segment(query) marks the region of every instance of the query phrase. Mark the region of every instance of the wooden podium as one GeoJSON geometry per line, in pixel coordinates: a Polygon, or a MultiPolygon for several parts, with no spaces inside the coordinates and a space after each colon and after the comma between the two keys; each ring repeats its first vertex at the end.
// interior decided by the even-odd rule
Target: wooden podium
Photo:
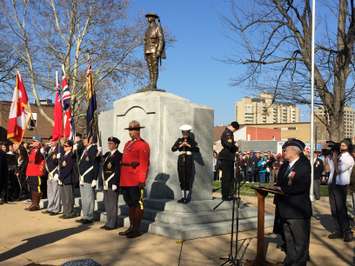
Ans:
{"type": "Polygon", "coordinates": [[[258,215],[257,236],[257,255],[253,265],[255,265],[259,266],[266,265],[265,256],[264,230],[265,218],[265,197],[266,197],[268,193],[277,194],[283,195],[284,193],[277,189],[273,187],[266,187],[261,186],[257,187],[252,187],[256,192],[257,196],[258,204],[257,202],[258,208],[258,215]]]}

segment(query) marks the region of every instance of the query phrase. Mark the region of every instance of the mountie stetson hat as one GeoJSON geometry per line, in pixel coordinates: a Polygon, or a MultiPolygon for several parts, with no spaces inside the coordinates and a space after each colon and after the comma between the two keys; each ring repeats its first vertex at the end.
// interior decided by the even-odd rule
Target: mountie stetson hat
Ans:
{"type": "Polygon", "coordinates": [[[180,126],[179,130],[184,131],[191,131],[192,130],[192,126],[185,124],[181,126],[180,126]]]}
{"type": "Polygon", "coordinates": [[[108,138],[108,142],[112,142],[116,144],[117,145],[121,144],[120,143],[120,140],[117,138],[112,136],[108,138]]]}
{"type": "Polygon", "coordinates": [[[153,13],[148,13],[144,16],[147,18],[150,17],[159,18],[159,16],[157,14],[153,13]]]}
{"type": "Polygon", "coordinates": [[[124,129],[127,130],[139,130],[146,127],[142,126],[140,126],[140,123],[138,121],[134,120],[129,123],[129,127],[124,129]]]}
{"type": "Polygon", "coordinates": [[[294,139],[290,139],[281,147],[284,149],[290,146],[294,146],[299,148],[302,152],[304,150],[306,145],[300,140],[293,138],[294,139]]]}

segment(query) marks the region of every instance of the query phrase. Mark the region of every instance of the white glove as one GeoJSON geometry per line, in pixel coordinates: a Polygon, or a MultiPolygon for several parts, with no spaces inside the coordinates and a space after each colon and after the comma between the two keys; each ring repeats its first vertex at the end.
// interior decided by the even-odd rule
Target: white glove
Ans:
{"type": "Polygon", "coordinates": [[[63,184],[59,179],[58,181],[58,185],[63,185],[63,184]]]}
{"type": "Polygon", "coordinates": [[[73,151],[76,151],[78,147],[78,144],[77,143],[73,145],[73,151]]]}
{"type": "Polygon", "coordinates": [[[102,147],[97,147],[97,157],[101,155],[100,154],[102,153],[102,147]]]}
{"type": "Polygon", "coordinates": [[[61,153],[57,153],[57,157],[56,155],[57,159],[59,159],[61,158],[61,153]]]}
{"type": "Polygon", "coordinates": [[[80,181],[80,185],[83,186],[84,185],[84,181],[80,181]]]}
{"type": "Polygon", "coordinates": [[[53,180],[54,179],[56,182],[57,180],[59,184],[60,179],[59,181],[59,177],[58,174],[54,174],[53,180]]]}
{"type": "Polygon", "coordinates": [[[115,191],[117,190],[117,185],[113,184],[112,186],[112,190],[115,191]]]}
{"type": "Polygon", "coordinates": [[[97,180],[93,180],[91,184],[91,186],[92,188],[96,188],[97,184],[97,180]]]}

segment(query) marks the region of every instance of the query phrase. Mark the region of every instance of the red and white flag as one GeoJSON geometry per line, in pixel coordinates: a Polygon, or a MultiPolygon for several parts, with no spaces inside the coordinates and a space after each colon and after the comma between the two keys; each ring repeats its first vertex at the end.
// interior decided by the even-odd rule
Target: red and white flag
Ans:
{"type": "Polygon", "coordinates": [[[61,98],[61,93],[59,84],[57,80],[56,81],[56,94],[54,108],[54,125],[52,133],[52,139],[55,140],[55,141],[60,139],[63,135],[62,131],[63,129],[63,114],[61,98]]]}
{"type": "Polygon", "coordinates": [[[19,72],[17,72],[16,77],[16,84],[13,95],[12,103],[10,108],[9,117],[7,128],[7,138],[14,143],[21,143],[32,114],[31,111],[29,102],[25,87],[19,72]]]}

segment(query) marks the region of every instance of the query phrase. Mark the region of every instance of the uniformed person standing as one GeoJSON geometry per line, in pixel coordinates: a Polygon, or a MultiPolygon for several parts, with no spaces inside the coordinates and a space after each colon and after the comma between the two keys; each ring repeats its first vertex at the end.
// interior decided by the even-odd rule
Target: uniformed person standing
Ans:
{"type": "Polygon", "coordinates": [[[40,209],[39,204],[41,198],[43,194],[41,188],[41,180],[45,172],[45,163],[44,158],[41,152],[41,138],[35,135],[32,139],[31,149],[29,153],[29,158],[28,164],[26,170],[26,174],[29,184],[32,198],[32,202],[30,206],[25,210],[34,211],[40,209]]]}
{"type": "Polygon", "coordinates": [[[118,147],[120,143],[119,139],[115,137],[108,137],[108,147],[109,151],[104,155],[103,160],[103,169],[102,176],[104,195],[104,202],[107,220],[105,225],[101,227],[106,230],[112,230],[116,228],[117,224],[117,217],[118,195],[119,177],[120,173],[122,154],[118,151],[118,147]]]}
{"type": "Polygon", "coordinates": [[[221,136],[221,144],[223,147],[217,158],[220,160],[220,169],[222,172],[222,176],[221,180],[222,184],[222,200],[233,200],[234,184],[235,178],[234,169],[235,155],[238,149],[234,140],[234,132],[240,128],[238,122],[234,121],[225,129],[221,136]]]}
{"type": "Polygon", "coordinates": [[[312,215],[312,209],[309,194],[311,179],[311,166],[309,160],[304,156],[303,152],[305,145],[301,140],[293,139],[286,142],[283,147],[284,151],[283,155],[286,162],[280,168],[277,181],[276,188],[282,191],[284,195],[276,195],[275,201],[278,214],[282,228],[282,232],[286,246],[286,257],[284,261],[284,265],[306,265],[308,259],[309,249],[310,227],[310,218],[312,215]]]}
{"type": "Polygon", "coordinates": [[[64,144],[63,148],[63,152],[60,157],[59,168],[59,179],[61,200],[63,207],[63,215],[59,218],[68,219],[76,217],[74,210],[74,200],[73,191],[74,177],[75,169],[74,171],[75,163],[75,157],[72,151],[73,149],[73,143],[71,140],[67,140],[64,144]]]}
{"type": "Polygon", "coordinates": [[[121,187],[124,199],[129,208],[129,213],[130,227],[125,231],[118,234],[124,236],[128,238],[134,238],[140,236],[141,234],[139,230],[141,221],[144,213],[144,189],[149,170],[150,149],[148,143],[140,137],[140,129],[142,128],[138,121],[130,121],[128,129],[131,140],[126,143],[124,149],[122,159],[120,177],[120,187],[121,187]]]}
{"type": "Polygon", "coordinates": [[[79,179],[82,209],[83,218],[77,221],[85,224],[89,224],[93,222],[94,216],[95,189],[97,185],[98,170],[99,170],[97,157],[98,151],[96,144],[96,137],[94,136],[84,137],[83,142],[85,148],[80,158],[79,163],[79,179]]]}
{"type": "Polygon", "coordinates": [[[46,170],[48,174],[47,185],[47,195],[48,203],[47,210],[42,213],[47,213],[51,215],[57,215],[61,210],[61,204],[60,193],[58,183],[58,158],[59,158],[58,154],[57,141],[51,140],[50,144],[50,148],[47,152],[45,156],[46,170]]]}
{"type": "Polygon", "coordinates": [[[190,125],[184,125],[179,128],[182,132],[182,137],[177,139],[171,150],[174,152],[179,151],[180,153],[178,159],[178,173],[181,191],[182,191],[182,198],[177,202],[182,203],[188,203],[191,199],[191,194],[192,184],[194,172],[194,165],[193,152],[200,152],[196,142],[193,137],[191,132],[192,128],[190,125]]]}

